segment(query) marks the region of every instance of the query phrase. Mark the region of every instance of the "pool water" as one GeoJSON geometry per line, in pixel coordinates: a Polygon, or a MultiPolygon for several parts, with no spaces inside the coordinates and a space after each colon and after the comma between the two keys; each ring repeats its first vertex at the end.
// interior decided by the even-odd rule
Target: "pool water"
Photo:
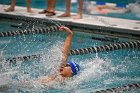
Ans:
{"type": "MultiPolygon", "coordinates": [[[[96,14],[98,15],[111,17],[122,18],[127,19],[140,20],[139,3],[138,5],[136,4],[135,4],[135,8],[132,9],[133,12],[129,12],[124,14],[117,14],[117,15],[112,13],[105,15],[107,14],[103,15],[105,14],[96,14]]],[[[32,0],[32,3],[31,4],[33,8],[39,8],[43,9],[41,8],[45,9],[47,7],[46,4],[45,0],[32,0]]],[[[120,1],[112,0],[104,0],[105,1],[111,3],[122,3],[124,4],[136,3],[139,1],[137,0],[118,0],[120,1]]],[[[56,10],[64,11],[65,9],[65,5],[64,1],[66,0],[57,0],[56,10]]],[[[17,0],[17,3],[15,3],[19,6],[26,6],[26,2],[23,0],[17,0]]],[[[77,4],[73,3],[71,8],[72,12],[77,12],[77,4]]],[[[0,4],[10,4],[10,0],[5,1],[7,0],[0,0],[0,4]]],[[[102,1],[102,0],[98,0],[98,1],[102,1]]],[[[87,0],[89,1],[91,0],[87,0]]]]}
{"type": "MultiPolygon", "coordinates": [[[[80,73],[76,76],[72,78],[68,79],[63,83],[55,82],[52,84],[44,86],[35,81],[42,76],[47,76],[55,72],[60,63],[62,56],[61,52],[66,35],[65,33],[61,32],[52,32],[54,33],[46,34],[26,35],[11,37],[0,37],[0,73],[0,85],[8,84],[8,90],[5,91],[8,93],[50,93],[90,93],[98,90],[121,86],[140,81],[140,68],[139,70],[140,64],[139,62],[140,58],[140,49],[125,49],[107,52],[101,52],[101,53],[81,55],[69,56],[69,60],[75,61],[80,64],[81,68],[80,73]],[[4,58],[29,55],[33,54],[42,54],[41,58],[37,60],[22,61],[18,61],[15,63],[6,62],[4,58]]],[[[119,38],[112,41],[104,41],[96,40],[91,37],[97,37],[97,34],[90,34],[82,32],[78,32],[74,30],[72,45],[72,49],[84,48],[94,46],[98,46],[113,43],[121,42],[126,41],[130,41],[130,38],[119,38]]],[[[17,24],[17,22],[5,20],[6,21],[0,21],[0,32],[4,31],[8,31],[20,29],[25,29],[31,27],[27,25],[23,25],[26,27],[14,27],[10,24],[17,24]]],[[[139,93],[140,90],[136,90],[128,92],[123,93],[139,93]]],[[[41,25],[42,24],[37,24],[34,26],[41,25]]],[[[100,38],[104,36],[98,35],[100,38]]],[[[20,22],[24,24],[24,22],[20,22]]],[[[34,24],[29,24],[32,25],[34,24]]]]}
{"type": "MultiPolygon", "coordinates": [[[[56,32],[55,33],[47,35],[48,34],[31,35],[25,35],[14,37],[9,37],[1,38],[1,48],[5,47],[5,55],[7,55],[7,56],[12,54],[13,58],[14,56],[23,55],[24,53],[28,53],[25,55],[36,54],[36,52],[41,50],[47,47],[48,46],[50,46],[54,43],[46,43],[49,42],[56,42],[57,39],[61,40],[61,43],[64,39],[65,38],[61,38],[67,36],[64,33],[56,32]],[[32,48],[33,47],[35,48],[32,48]]],[[[93,34],[81,32],[74,32],[74,39],[72,45],[72,49],[82,48],[94,46],[98,46],[112,43],[116,43],[122,41],[128,41],[132,39],[124,38],[119,38],[115,37],[111,39],[110,38],[110,37],[106,35],[106,36],[93,34]],[[106,38],[107,42],[103,42],[95,40],[94,39],[99,37],[100,38],[106,38]],[[91,42],[89,44],[85,43],[87,42],[91,42]]],[[[29,22],[16,21],[10,20],[1,19],[0,24],[0,32],[13,31],[17,31],[19,29],[25,29],[25,30],[29,28],[34,28],[38,26],[45,26],[45,24],[41,24],[29,22]],[[18,25],[21,24],[23,25],[18,25]]]]}

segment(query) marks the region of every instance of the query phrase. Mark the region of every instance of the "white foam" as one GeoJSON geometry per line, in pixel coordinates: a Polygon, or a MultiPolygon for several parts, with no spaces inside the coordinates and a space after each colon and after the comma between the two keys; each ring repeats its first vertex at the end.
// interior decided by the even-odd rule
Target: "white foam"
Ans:
{"type": "Polygon", "coordinates": [[[3,44],[7,44],[11,42],[10,40],[1,40],[0,43],[3,44]]]}
{"type": "Polygon", "coordinates": [[[51,70],[52,71],[51,74],[54,70],[55,72],[58,68],[59,66],[60,68],[60,65],[62,57],[62,44],[63,46],[62,42],[57,42],[57,43],[53,45],[48,49],[47,53],[46,53],[42,56],[41,60],[45,67],[44,70],[45,68],[46,72],[51,70]]]}
{"type": "MultiPolygon", "coordinates": [[[[110,72],[115,70],[111,63],[112,62],[108,59],[104,60],[97,57],[96,58],[90,59],[88,59],[79,63],[82,63],[80,64],[81,68],[80,74],[74,77],[66,82],[66,86],[64,87],[74,89],[76,89],[78,92],[79,90],[75,88],[78,88],[78,85],[83,84],[86,82],[90,82],[92,80],[102,77],[102,75],[104,75],[108,73],[110,73],[110,72]]],[[[79,89],[82,91],[85,91],[83,90],[79,89]]]]}
{"type": "Polygon", "coordinates": [[[17,73],[16,69],[18,69],[14,67],[13,69],[10,64],[8,63],[10,62],[6,62],[4,56],[3,57],[3,52],[1,49],[0,54],[0,86],[3,85],[4,85],[8,84],[11,80],[12,78],[11,77],[12,75],[17,73]]]}
{"type": "MultiPolygon", "coordinates": [[[[26,71],[30,73],[26,74],[24,74],[24,70],[20,69],[22,61],[16,62],[18,63],[16,68],[14,67],[9,67],[9,64],[4,62],[4,60],[2,66],[5,71],[8,71],[5,73],[3,73],[4,77],[9,76],[16,74],[17,76],[17,80],[15,80],[11,81],[11,77],[8,77],[3,80],[7,82],[3,82],[2,83],[3,78],[1,76],[0,78],[0,82],[2,82],[1,84],[6,84],[10,82],[13,82],[11,83],[19,88],[17,89],[26,90],[32,92],[39,92],[44,90],[44,87],[48,89],[55,89],[55,88],[60,90],[62,89],[68,91],[79,92],[79,93],[83,91],[84,92],[88,90],[87,88],[82,90],[81,88],[77,89],[79,85],[84,84],[84,83],[95,79],[100,78],[104,75],[108,74],[121,68],[122,72],[123,71],[128,69],[124,67],[122,69],[122,65],[120,65],[116,67],[113,66],[111,60],[108,58],[102,59],[98,57],[98,53],[96,54],[96,58],[94,58],[83,60],[77,59],[76,63],[77,62],[80,63],[81,69],[80,73],[72,78],[69,79],[65,81],[64,85],[58,82],[53,84],[49,86],[42,86],[39,82],[38,84],[37,79],[30,76],[33,72],[34,74],[41,73],[42,73],[43,70],[43,75],[48,75],[54,73],[56,73],[55,72],[59,66],[62,58],[62,47],[63,43],[61,42],[57,42],[52,45],[45,51],[46,53],[42,52],[45,54],[41,57],[41,59],[39,63],[41,64],[35,64],[36,61],[33,62],[33,64],[25,67],[26,71]],[[37,69],[35,68],[39,68],[39,70],[37,69]]],[[[118,81],[122,81],[121,80],[120,78],[115,78],[115,77],[112,79],[108,79],[103,81],[104,84],[109,84],[118,79],[118,81]]],[[[0,58],[3,58],[3,53],[1,53],[0,58]]],[[[42,74],[39,74],[39,76],[42,76],[42,74]]],[[[72,59],[73,60],[75,61],[76,60],[72,59]]],[[[1,62],[0,64],[1,66],[1,62]]],[[[89,90],[91,90],[90,88],[89,90]]]]}
{"type": "Polygon", "coordinates": [[[132,3],[128,5],[128,7],[132,13],[136,15],[138,17],[140,17],[140,4],[136,3],[132,3]]]}
{"type": "Polygon", "coordinates": [[[28,91],[32,92],[37,91],[35,92],[43,90],[42,89],[42,85],[38,83],[36,78],[30,76],[33,75],[33,76],[40,75],[38,76],[53,74],[51,73],[55,73],[56,69],[57,70],[60,65],[60,64],[62,57],[62,48],[63,42],[59,42],[55,43],[51,46],[44,52],[46,52],[41,58],[40,63],[37,62],[39,61],[35,61],[30,65],[25,65],[25,68],[21,67],[22,61],[15,62],[17,63],[15,67],[11,66],[10,62],[6,62],[3,56],[3,52],[1,49],[0,58],[1,60],[0,65],[2,66],[0,70],[1,71],[0,78],[1,85],[5,85],[8,84],[9,86],[9,83],[15,86],[19,89],[27,90],[28,91]],[[12,76],[16,76],[16,79],[12,79],[12,76]],[[43,70],[43,74],[41,74],[42,72],[43,70]]]}

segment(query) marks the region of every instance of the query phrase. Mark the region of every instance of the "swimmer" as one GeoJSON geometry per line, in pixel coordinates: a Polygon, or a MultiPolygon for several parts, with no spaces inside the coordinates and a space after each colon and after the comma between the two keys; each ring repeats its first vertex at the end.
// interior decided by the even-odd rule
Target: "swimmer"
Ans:
{"type": "Polygon", "coordinates": [[[102,6],[96,6],[95,9],[96,11],[102,14],[107,14],[112,12],[116,10],[117,12],[117,10],[121,10],[125,8],[123,8],[114,6],[104,5],[100,5],[102,6]]]}
{"type": "Polygon", "coordinates": [[[87,12],[95,14],[99,14],[97,13],[102,14],[115,13],[124,13],[129,11],[130,10],[126,7],[119,6],[119,3],[117,6],[113,5],[97,5],[93,4],[93,5],[89,3],[88,2],[85,6],[85,8],[87,11],[87,12]]]}
{"type": "MultiPolygon", "coordinates": [[[[40,77],[36,80],[34,81],[37,82],[40,84],[45,85],[51,84],[55,82],[58,82],[63,83],[64,79],[65,81],[66,79],[74,76],[77,75],[80,70],[80,66],[76,63],[71,61],[68,61],[68,57],[71,46],[72,38],[73,33],[72,32],[69,28],[63,26],[58,29],[61,31],[63,31],[67,33],[67,36],[65,40],[62,53],[63,53],[63,57],[60,65],[60,69],[59,67],[58,70],[56,74],[49,76],[44,76],[40,77]]],[[[0,86],[0,92],[3,91],[8,91],[9,87],[8,83],[7,85],[0,86]]],[[[28,81],[20,80],[22,82],[19,82],[19,85],[24,85],[26,82],[28,85],[28,81]]],[[[30,82],[29,83],[30,85],[30,82]]]]}
{"type": "MultiPolygon", "coordinates": [[[[11,5],[9,8],[3,10],[6,12],[13,12],[15,9],[16,0],[12,0],[11,5]]],[[[30,4],[31,0],[27,0],[27,12],[33,13],[33,10],[32,12],[31,8],[30,4]]]]}
{"type": "Polygon", "coordinates": [[[63,82],[66,78],[71,77],[75,76],[73,75],[78,75],[76,74],[80,71],[80,67],[77,63],[70,61],[68,61],[68,57],[71,46],[72,38],[72,34],[73,34],[71,30],[68,28],[63,26],[58,29],[61,31],[65,31],[67,34],[67,36],[65,40],[63,49],[62,54],[63,52],[63,57],[61,63],[61,65],[58,72],[56,74],[49,77],[45,76],[46,77],[41,77],[39,80],[39,82],[43,83],[41,84],[46,84],[54,81],[61,82],[63,82]]]}

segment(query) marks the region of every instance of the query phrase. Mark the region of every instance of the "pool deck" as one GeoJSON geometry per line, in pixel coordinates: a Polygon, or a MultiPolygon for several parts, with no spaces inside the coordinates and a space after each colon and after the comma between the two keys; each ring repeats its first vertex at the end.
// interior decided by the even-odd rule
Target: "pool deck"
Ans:
{"type": "Polygon", "coordinates": [[[4,5],[0,4],[0,17],[4,17],[8,16],[10,18],[11,16],[11,18],[15,16],[18,17],[16,16],[23,17],[36,19],[51,20],[57,21],[59,22],[63,22],[63,24],[70,25],[76,27],[90,29],[94,29],[110,31],[122,33],[132,34],[136,35],[140,35],[140,21],[138,20],[133,20],[117,18],[107,17],[102,16],[90,15],[85,14],[83,15],[83,19],[76,19],[78,20],[73,19],[73,15],[75,15],[73,12],[72,17],[62,18],[60,18],[56,17],[60,15],[64,12],[58,11],[56,11],[57,15],[55,16],[48,17],[44,15],[46,14],[38,14],[39,10],[40,11],[44,9],[37,9],[33,8],[34,12],[35,13],[28,13],[27,14],[26,9],[25,7],[21,7],[17,6],[16,7],[14,12],[4,12],[4,9],[10,6],[6,5],[4,5]]]}

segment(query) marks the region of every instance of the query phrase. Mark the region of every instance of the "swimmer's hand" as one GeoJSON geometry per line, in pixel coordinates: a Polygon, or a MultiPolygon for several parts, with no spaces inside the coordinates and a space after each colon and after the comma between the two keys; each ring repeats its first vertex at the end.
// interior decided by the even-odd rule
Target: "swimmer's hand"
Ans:
{"type": "Polygon", "coordinates": [[[72,32],[68,27],[62,26],[59,28],[60,31],[64,31],[68,33],[66,34],[72,34],[72,32]]]}

